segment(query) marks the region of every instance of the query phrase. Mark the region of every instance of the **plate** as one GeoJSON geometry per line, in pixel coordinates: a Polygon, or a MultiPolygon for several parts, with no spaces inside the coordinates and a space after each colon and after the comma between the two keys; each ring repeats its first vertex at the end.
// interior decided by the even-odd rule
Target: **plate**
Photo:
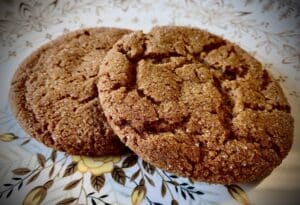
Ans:
{"type": "Polygon", "coordinates": [[[81,156],[71,156],[48,148],[28,136],[19,126],[10,111],[7,97],[11,79],[19,63],[36,48],[62,34],[79,28],[95,26],[104,26],[121,27],[147,31],[156,25],[185,25],[198,27],[220,35],[238,44],[259,59],[281,85],[292,107],[292,114],[295,120],[295,136],[299,136],[300,100],[300,14],[299,3],[290,0],[284,1],[261,0],[225,1],[221,0],[211,1],[182,0],[170,1],[123,0],[103,1],[77,0],[48,0],[10,1],[1,1],[0,32],[0,133],[0,204],[91,204],[148,204],[152,205],[167,204],[175,205],[180,204],[297,204],[300,187],[300,142],[296,137],[290,154],[274,172],[260,183],[224,185],[195,182],[166,172],[152,166],[133,154],[124,156],[92,158],[81,156]],[[97,176],[91,174],[96,168],[97,176]]]}

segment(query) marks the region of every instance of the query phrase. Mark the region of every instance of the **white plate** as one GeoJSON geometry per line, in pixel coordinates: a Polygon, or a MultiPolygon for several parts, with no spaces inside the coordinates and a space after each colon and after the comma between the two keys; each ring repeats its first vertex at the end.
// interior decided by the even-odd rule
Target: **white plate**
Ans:
{"type": "Polygon", "coordinates": [[[64,0],[60,1],[54,0],[7,1],[0,2],[1,11],[0,22],[0,135],[0,200],[1,204],[55,204],[59,202],[66,204],[171,204],[229,204],[297,204],[300,185],[300,141],[296,138],[299,134],[300,98],[300,13],[299,4],[292,1],[274,1],[248,0],[231,2],[219,0],[213,1],[180,0],[176,1],[155,1],[133,0],[129,1],[117,0],[112,1],[64,0]],[[105,26],[122,27],[147,31],[154,25],[190,25],[205,29],[222,36],[236,43],[260,59],[281,84],[292,107],[292,113],[295,119],[295,141],[291,152],[281,165],[268,177],[256,187],[252,185],[237,185],[227,186],[202,183],[193,183],[187,179],[178,177],[143,163],[141,159],[131,156],[125,156],[112,158],[90,159],[82,157],[73,157],[55,152],[32,139],[19,127],[10,111],[7,97],[11,78],[19,63],[30,53],[44,43],[63,33],[82,27],[97,26],[105,26]],[[106,166],[106,173],[96,177],[91,175],[91,166],[96,166],[101,172],[106,166]]]}

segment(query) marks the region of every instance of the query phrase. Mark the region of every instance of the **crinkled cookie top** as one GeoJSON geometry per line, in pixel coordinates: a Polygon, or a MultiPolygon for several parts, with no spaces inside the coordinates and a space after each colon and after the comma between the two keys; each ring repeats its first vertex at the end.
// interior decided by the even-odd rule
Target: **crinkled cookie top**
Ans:
{"type": "Polygon", "coordinates": [[[193,27],[155,27],[148,33],[134,32],[125,36],[115,44],[105,57],[100,68],[98,88],[100,100],[109,123],[115,132],[127,146],[146,160],[156,166],[179,175],[202,181],[227,184],[252,181],[268,175],[274,167],[278,166],[291,148],[293,135],[293,119],[290,113],[290,107],[279,85],[258,61],[236,45],[208,32],[194,28],[193,27]]]}

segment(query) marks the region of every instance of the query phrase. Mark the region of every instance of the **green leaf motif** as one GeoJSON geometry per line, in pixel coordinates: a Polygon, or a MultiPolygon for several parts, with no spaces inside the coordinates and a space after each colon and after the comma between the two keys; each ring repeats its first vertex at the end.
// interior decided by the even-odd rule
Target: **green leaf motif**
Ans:
{"type": "Polygon", "coordinates": [[[123,169],[117,166],[115,166],[111,174],[113,179],[117,182],[122,185],[124,185],[126,181],[126,177],[125,173],[123,169]]]}
{"type": "Polygon", "coordinates": [[[104,185],[105,183],[105,179],[104,175],[97,176],[91,175],[90,181],[91,179],[91,184],[96,191],[99,192],[104,185]]]}
{"type": "Polygon", "coordinates": [[[123,162],[122,164],[122,168],[128,168],[133,166],[137,163],[138,159],[137,155],[131,154],[133,155],[128,156],[123,162]]]}

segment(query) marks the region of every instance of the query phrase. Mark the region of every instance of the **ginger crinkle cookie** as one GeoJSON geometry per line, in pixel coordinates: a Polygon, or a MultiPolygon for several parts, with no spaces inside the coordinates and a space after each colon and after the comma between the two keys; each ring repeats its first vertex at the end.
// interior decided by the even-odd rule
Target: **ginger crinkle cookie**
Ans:
{"type": "Polygon", "coordinates": [[[125,151],[125,147],[116,136],[107,123],[98,99],[98,93],[96,84],[99,65],[107,51],[111,48],[116,41],[125,34],[129,33],[130,30],[109,28],[90,28],[88,29],[78,30],[64,35],[51,42],[44,45],[32,54],[20,65],[13,78],[10,93],[11,106],[13,111],[22,127],[32,136],[47,145],[56,149],[72,154],[89,155],[93,156],[109,154],[119,154],[125,151]]]}
{"type": "Polygon", "coordinates": [[[254,181],[270,174],[273,169],[278,166],[291,148],[293,136],[293,119],[290,113],[290,107],[279,85],[257,60],[236,45],[210,33],[198,29],[185,27],[156,27],[146,34],[139,32],[134,32],[125,36],[115,44],[105,57],[100,67],[98,88],[100,101],[108,121],[115,132],[126,145],[147,161],[156,166],[179,175],[202,181],[227,184],[254,181]]]}

